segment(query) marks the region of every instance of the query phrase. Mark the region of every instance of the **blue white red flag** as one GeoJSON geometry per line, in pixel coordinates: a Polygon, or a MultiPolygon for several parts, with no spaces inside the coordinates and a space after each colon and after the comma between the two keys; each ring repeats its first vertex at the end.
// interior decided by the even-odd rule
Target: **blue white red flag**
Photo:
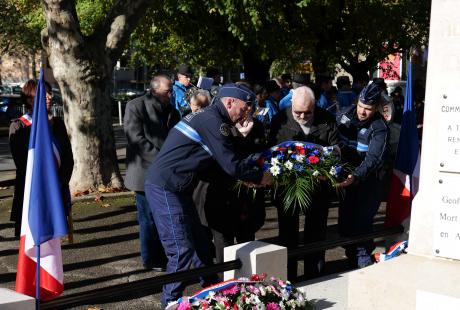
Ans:
{"type": "Polygon", "coordinates": [[[67,224],[57,172],[58,165],[60,164],[59,153],[53,143],[48,121],[48,114],[46,108],[46,92],[43,74],[42,70],[35,97],[27,163],[22,220],[20,243],[16,281],[16,291],[31,296],[35,297],[37,281],[39,283],[40,300],[48,300],[59,296],[63,291],[63,268],[61,250],[60,237],[67,234],[67,224]],[[39,266],[39,277],[36,278],[37,262],[39,266]]]}
{"type": "Polygon", "coordinates": [[[409,69],[406,87],[406,93],[400,135],[395,163],[392,178],[389,196],[387,201],[385,226],[389,227],[399,225],[410,216],[411,208],[411,202],[418,190],[420,166],[420,151],[416,120],[416,113],[412,98],[412,65],[409,61],[409,69]]]}

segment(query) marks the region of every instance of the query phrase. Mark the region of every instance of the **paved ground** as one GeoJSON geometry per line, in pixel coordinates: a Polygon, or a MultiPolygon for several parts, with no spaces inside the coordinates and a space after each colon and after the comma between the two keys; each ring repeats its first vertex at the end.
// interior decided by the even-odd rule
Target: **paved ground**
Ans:
{"type": "MultiPolygon", "coordinates": [[[[125,283],[148,277],[155,277],[157,273],[143,270],[139,255],[138,229],[133,196],[131,193],[121,193],[96,204],[91,200],[76,202],[73,211],[75,231],[75,240],[74,244],[63,243],[63,254],[65,278],[65,295],[91,290],[116,284],[125,283]]],[[[14,288],[18,248],[18,242],[13,236],[13,225],[9,220],[9,216],[13,187],[0,188],[0,287],[14,288]]],[[[90,306],[94,306],[105,309],[159,309],[159,293],[152,290],[150,295],[131,300],[127,297],[121,296],[117,302],[102,304],[81,306],[74,309],[86,309],[90,306]]],[[[347,270],[344,258],[344,252],[340,247],[326,252],[326,272],[331,273],[347,270]]],[[[277,234],[277,228],[276,209],[267,206],[267,219],[265,224],[256,235],[257,239],[274,238],[277,234]]],[[[11,161],[7,153],[4,139],[0,138],[0,175],[5,178],[11,161]]],[[[337,238],[337,208],[332,208],[329,213],[328,229],[328,239],[337,238]]],[[[120,127],[114,127],[117,139],[117,151],[119,158],[124,156],[124,144],[123,133],[120,127]]],[[[190,294],[199,289],[197,285],[188,286],[186,293],[190,294]]],[[[382,209],[376,221],[381,223],[383,215],[382,209]]],[[[299,274],[303,274],[302,265],[299,261],[299,274]]],[[[123,165],[120,166],[124,175],[123,165]]],[[[299,281],[305,280],[300,276],[299,281]]]]}
{"type": "MultiPolygon", "coordinates": [[[[138,229],[133,196],[129,195],[115,199],[108,199],[97,205],[91,202],[82,202],[75,204],[73,211],[75,230],[75,244],[63,244],[63,253],[65,277],[65,295],[121,283],[127,283],[143,278],[156,276],[157,273],[144,271],[139,257],[138,229]]],[[[0,207],[0,287],[14,288],[15,275],[18,249],[18,242],[13,236],[13,225],[8,221],[11,199],[1,199],[0,207]]],[[[92,305],[105,309],[159,309],[159,295],[152,291],[152,295],[126,301],[121,300],[115,303],[92,305]]],[[[264,226],[257,234],[257,239],[263,239],[277,236],[277,229],[276,210],[271,207],[267,207],[267,220],[264,226]]],[[[342,248],[337,248],[327,252],[327,269],[328,273],[346,270],[342,248]]],[[[335,238],[336,232],[337,209],[330,209],[329,224],[329,238],[335,238]]],[[[199,286],[193,285],[186,290],[190,294],[197,290],[199,286]]],[[[87,310],[89,305],[74,308],[87,310]]],[[[299,262],[299,274],[302,274],[302,264],[299,262]]]]}

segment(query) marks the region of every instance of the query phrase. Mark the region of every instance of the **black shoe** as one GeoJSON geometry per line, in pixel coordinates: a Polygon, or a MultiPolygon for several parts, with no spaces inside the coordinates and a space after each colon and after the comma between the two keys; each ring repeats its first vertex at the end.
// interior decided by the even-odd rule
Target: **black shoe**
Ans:
{"type": "Polygon", "coordinates": [[[151,270],[157,272],[164,272],[166,271],[166,267],[165,265],[147,264],[143,264],[144,269],[147,270],[151,270]]]}

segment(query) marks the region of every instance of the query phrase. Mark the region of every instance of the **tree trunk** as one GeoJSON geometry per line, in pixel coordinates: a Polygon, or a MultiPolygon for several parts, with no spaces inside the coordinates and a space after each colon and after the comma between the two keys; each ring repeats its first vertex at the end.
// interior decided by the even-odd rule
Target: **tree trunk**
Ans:
{"type": "Polygon", "coordinates": [[[51,50],[49,57],[54,76],[60,87],[64,104],[64,113],[65,121],[72,146],[75,164],[70,186],[73,193],[98,190],[102,187],[117,188],[123,188],[123,181],[119,171],[116,153],[111,113],[110,91],[111,75],[110,65],[106,66],[102,65],[110,62],[101,55],[91,54],[91,60],[77,59],[68,56],[62,57],[61,51],[51,50]]]}
{"type": "Polygon", "coordinates": [[[123,188],[123,180],[119,171],[112,124],[110,99],[111,81],[114,63],[120,56],[130,34],[147,9],[153,2],[149,0],[116,0],[104,20],[98,25],[92,36],[84,36],[81,32],[74,0],[43,0],[47,26],[42,32],[42,44],[47,54],[54,76],[60,87],[64,105],[64,116],[66,125],[71,142],[75,165],[70,183],[72,193],[90,191],[123,188]]]}

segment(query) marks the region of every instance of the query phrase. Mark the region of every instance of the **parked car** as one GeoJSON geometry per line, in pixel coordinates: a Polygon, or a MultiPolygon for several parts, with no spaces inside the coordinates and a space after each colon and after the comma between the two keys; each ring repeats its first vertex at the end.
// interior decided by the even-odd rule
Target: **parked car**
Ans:
{"type": "Polygon", "coordinates": [[[5,94],[7,95],[2,94],[1,96],[0,94],[0,118],[3,120],[9,121],[9,120],[20,117],[21,115],[25,113],[24,108],[20,102],[20,96],[15,94],[5,94]]]}
{"type": "Polygon", "coordinates": [[[121,104],[122,116],[124,116],[125,106],[126,108],[126,103],[133,99],[143,95],[145,94],[145,91],[143,91],[132,89],[119,89],[115,91],[114,91],[111,96],[112,116],[117,117],[118,117],[118,102],[122,103],[121,104]]]}

